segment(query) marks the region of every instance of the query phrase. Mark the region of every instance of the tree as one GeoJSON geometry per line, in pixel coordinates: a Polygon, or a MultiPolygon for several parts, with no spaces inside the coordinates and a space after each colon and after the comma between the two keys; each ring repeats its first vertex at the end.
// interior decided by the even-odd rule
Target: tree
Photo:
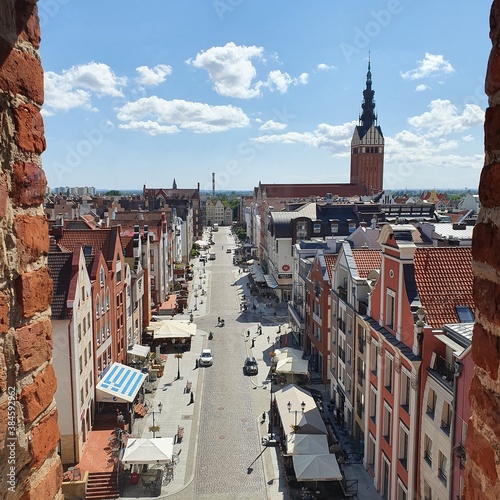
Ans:
{"type": "Polygon", "coordinates": [[[108,196],[120,196],[121,194],[122,193],[118,190],[112,190],[108,191],[103,195],[108,196]]]}

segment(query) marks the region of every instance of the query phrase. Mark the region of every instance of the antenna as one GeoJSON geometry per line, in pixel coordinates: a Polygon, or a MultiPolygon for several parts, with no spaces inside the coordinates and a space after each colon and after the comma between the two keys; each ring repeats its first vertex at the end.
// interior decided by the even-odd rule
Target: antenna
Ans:
{"type": "Polygon", "coordinates": [[[212,198],[215,199],[215,172],[213,172],[212,175],[212,198]]]}

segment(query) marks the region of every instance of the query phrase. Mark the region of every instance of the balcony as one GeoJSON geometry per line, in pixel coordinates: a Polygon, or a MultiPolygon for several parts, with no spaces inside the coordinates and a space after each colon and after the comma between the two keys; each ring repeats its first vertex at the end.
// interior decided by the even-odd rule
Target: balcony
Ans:
{"type": "Polygon", "coordinates": [[[338,324],[338,329],[345,333],[346,331],[346,323],[343,319],[339,317],[337,320],[338,324]]]}
{"type": "Polygon", "coordinates": [[[440,356],[436,356],[435,362],[433,367],[429,369],[432,374],[441,382],[449,388],[449,389],[453,387],[454,383],[455,370],[453,366],[440,356]]]}
{"type": "Polygon", "coordinates": [[[304,330],[305,328],[305,319],[302,315],[299,308],[297,308],[292,302],[288,302],[288,312],[291,317],[292,321],[298,326],[299,330],[304,330]]]}
{"type": "Polygon", "coordinates": [[[338,288],[337,286],[337,291],[340,298],[340,299],[346,303],[347,303],[347,292],[344,288],[339,286],[338,288]]]}

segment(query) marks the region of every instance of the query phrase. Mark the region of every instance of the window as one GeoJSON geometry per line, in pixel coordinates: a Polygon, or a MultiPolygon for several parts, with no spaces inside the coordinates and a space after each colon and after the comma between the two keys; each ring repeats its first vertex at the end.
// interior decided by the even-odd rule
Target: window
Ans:
{"type": "Polygon", "coordinates": [[[95,312],[96,318],[99,318],[100,312],[100,301],[99,296],[96,296],[96,303],[95,312]]]}
{"type": "Polygon", "coordinates": [[[321,231],[321,223],[316,223],[316,221],[313,225],[313,232],[316,233],[320,233],[321,231]]]}
{"type": "Polygon", "coordinates": [[[109,311],[110,305],[110,291],[108,286],[106,293],[106,307],[109,311]]]}
{"type": "Polygon", "coordinates": [[[79,359],[79,367],[80,375],[83,371],[83,367],[82,356],[80,356],[79,359]]]}
{"type": "Polygon", "coordinates": [[[364,328],[360,325],[358,325],[358,349],[360,353],[364,353],[364,351],[366,343],[366,332],[364,328]]]}
{"type": "Polygon", "coordinates": [[[372,434],[370,432],[369,434],[368,446],[367,453],[367,464],[373,467],[375,463],[375,448],[376,448],[375,444],[375,440],[372,434]]]}
{"type": "Polygon", "coordinates": [[[387,403],[384,402],[383,417],[383,436],[390,445],[391,427],[392,411],[390,407],[387,403]]]}
{"type": "Polygon", "coordinates": [[[426,435],[424,435],[424,458],[428,465],[432,467],[432,440],[426,435]]]}
{"type": "Polygon", "coordinates": [[[348,229],[349,233],[353,233],[356,229],[356,223],[354,222],[349,222],[348,227],[348,229]]]}
{"type": "Polygon", "coordinates": [[[388,391],[392,393],[392,386],[393,366],[393,362],[392,357],[388,354],[387,353],[385,357],[384,374],[384,385],[387,389],[388,391]]]}
{"type": "Polygon", "coordinates": [[[372,385],[369,387],[371,388],[370,399],[369,411],[370,411],[369,415],[374,422],[376,421],[377,403],[377,393],[376,388],[372,385]]]}
{"type": "Polygon", "coordinates": [[[424,480],[424,500],[432,500],[432,491],[429,484],[424,480]]]}
{"type": "Polygon", "coordinates": [[[304,238],[308,237],[307,236],[307,222],[305,221],[297,221],[296,224],[296,233],[297,239],[304,238]]]}
{"type": "Polygon", "coordinates": [[[399,437],[399,441],[398,458],[403,466],[407,471],[408,449],[409,431],[400,421],[399,437]]]}
{"type": "Polygon", "coordinates": [[[410,374],[403,369],[401,377],[401,405],[405,411],[409,414],[410,412],[410,374]]]}
{"type": "Polygon", "coordinates": [[[427,409],[426,411],[427,415],[434,419],[434,418],[436,403],[437,396],[435,391],[431,388],[430,388],[428,392],[427,401],[427,409]]]}
{"type": "Polygon", "coordinates": [[[359,387],[363,387],[364,383],[365,371],[365,364],[364,360],[360,357],[358,357],[357,360],[357,380],[359,387]]]}
{"type": "Polygon", "coordinates": [[[333,234],[337,234],[339,231],[339,226],[337,222],[332,222],[330,228],[331,226],[331,233],[333,234]]]}
{"type": "Polygon", "coordinates": [[[382,456],[383,460],[382,461],[382,478],[381,493],[383,498],[388,499],[390,492],[389,494],[390,487],[389,483],[390,479],[390,463],[386,455],[384,453],[382,456]]]}
{"type": "Polygon", "coordinates": [[[78,324],[78,341],[81,341],[82,335],[82,325],[80,324],[78,324]]]}
{"type": "Polygon", "coordinates": [[[374,343],[372,343],[370,353],[370,368],[372,372],[372,373],[377,374],[378,360],[378,346],[374,343]]]}
{"type": "Polygon", "coordinates": [[[444,484],[445,486],[447,483],[447,477],[448,473],[447,468],[447,457],[440,451],[439,450],[438,459],[438,476],[444,484]]]}
{"type": "Polygon", "coordinates": [[[474,322],[474,315],[470,307],[466,306],[456,306],[455,309],[461,323],[470,323],[474,322]]]}
{"type": "Polygon", "coordinates": [[[407,500],[407,489],[402,482],[398,476],[397,494],[396,499],[397,500],[407,500]]]}
{"type": "Polygon", "coordinates": [[[441,419],[441,428],[445,434],[450,435],[451,419],[451,408],[449,403],[445,401],[444,400],[443,405],[441,419]]]}
{"type": "Polygon", "coordinates": [[[105,276],[104,269],[102,266],[100,269],[100,286],[103,287],[105,282],[105,276]]]}
{"type": "Polygon", "coordinates": [[[394,330],[394,309],[395,293],[391,290],[387,290],[386,314],[386,326],[391,329],[394,330]]]}

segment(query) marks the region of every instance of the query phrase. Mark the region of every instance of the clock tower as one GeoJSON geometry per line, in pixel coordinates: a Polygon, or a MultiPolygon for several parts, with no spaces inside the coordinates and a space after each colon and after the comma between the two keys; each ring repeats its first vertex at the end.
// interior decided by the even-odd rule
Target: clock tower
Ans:
{"type": "Polygon", "coordinates": [[[377,125],[377,116],[375,113],[374,91],[372,89],[371,69],[369,60],[366,81],[366,87],[363,93],[362,113],[359,119],[359,124],[355,128],[351,143],[351,155],[350,182],[359,186],[364,186],[366,195],[373,195],[383,190],[384,138],[382,132],[381,127],[377,125]]]}

